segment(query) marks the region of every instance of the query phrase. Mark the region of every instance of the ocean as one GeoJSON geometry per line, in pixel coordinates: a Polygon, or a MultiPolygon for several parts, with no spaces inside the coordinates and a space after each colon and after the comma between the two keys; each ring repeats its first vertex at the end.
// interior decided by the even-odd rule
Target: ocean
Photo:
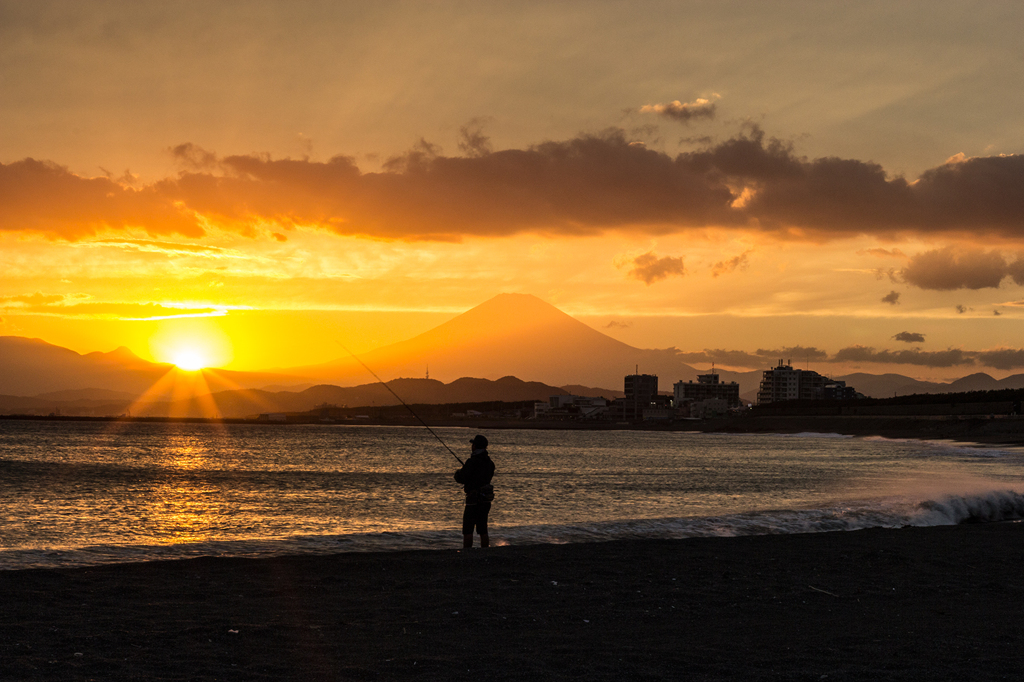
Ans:
{"type": "MultiPolygon", "coordinates": [[[[0,569],[89,565],[206,556],[261,557],[274,555],[460,548],[463,493],[451,476],[459,464],[426,429],[411,427],[328,425],[264,425],[0,420],[0,569]]],[[[1024,449],[945,442],[852,437],[834,434],[744,435],[673,432],[508,429],[485,431],[496,466],[496,497],[490,520],[492,545],[588,542],[625,538],[674,538],[825,531],[1015,520],[1024,518],[1024,449]]],[[[468,455],[472,428],[433,429],[464,460],[468,455]]]]}

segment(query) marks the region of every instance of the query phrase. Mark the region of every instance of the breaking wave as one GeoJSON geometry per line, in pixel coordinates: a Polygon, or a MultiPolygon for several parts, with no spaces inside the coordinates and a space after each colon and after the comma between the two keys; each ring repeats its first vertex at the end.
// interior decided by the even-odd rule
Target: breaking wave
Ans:
{"type": "MultiPolygon", "coordinates": [[[[631,539],[674,539],[847,531],[878,527],[885,528],[919,527],[1024,520],[1024,494],[1009,489],[969,495],[952,495],[933,500],[911,500],[907,498],[887,498],[818,509],[761,511],[717,516],[620,520],[576,525],[540,525],[503,527],[493,532],[494,545],[566,544],[631,539]]],[[[453,549],[461,545],[461,537],[455,529],[335,535],[296,536],[280,539],[213,541],[173,545],[99,545],[75,548],[0,550],[0,569],[72,567],[117,563],[184,559],[210,556],[260,558],[289,555],[322,555],[349,552],[386,552],[416,550],[453,549]]]]}

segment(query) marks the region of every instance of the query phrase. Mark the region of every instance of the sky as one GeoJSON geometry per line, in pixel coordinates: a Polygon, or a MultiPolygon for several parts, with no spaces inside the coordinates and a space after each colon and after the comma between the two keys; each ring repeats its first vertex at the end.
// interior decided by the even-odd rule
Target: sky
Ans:
{"type": "Polygon", "coordinates": [[[783,358],[828,374],[894,372],[938,381],[983,371],[997,377],[1024,372],[1024,45],[1019,39],[1024,6],[1015,2],[513,2],[25,2],[0,0],[0,333],[34,337],[84,353],[126,346],[143,358],[170,363],[190,352],[197,363],[248,371],[313,364],[344,355],[338,342],[358,353],[415,336],[500,293],[532,293],[608,335],[640,348],[678,348],[694,366],[763,370],[783,358]]]}

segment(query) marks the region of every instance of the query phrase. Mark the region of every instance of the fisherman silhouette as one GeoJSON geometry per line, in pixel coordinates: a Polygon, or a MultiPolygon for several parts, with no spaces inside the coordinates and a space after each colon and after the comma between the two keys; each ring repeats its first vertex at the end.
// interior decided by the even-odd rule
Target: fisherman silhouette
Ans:
{"type": "Polygon", "coordinates": [[[473,547],[474,528],[480,536],[481,547],[485,548],[489,546],[487,520],[494,494],[491,482],[496,468],[487,451],[488,439],[482,435],[477,435],[470,441],[472,448],[472,455],[454,475],[456,481],[463,484],[466,498],[463,520],[463,548],[473,547]]]}

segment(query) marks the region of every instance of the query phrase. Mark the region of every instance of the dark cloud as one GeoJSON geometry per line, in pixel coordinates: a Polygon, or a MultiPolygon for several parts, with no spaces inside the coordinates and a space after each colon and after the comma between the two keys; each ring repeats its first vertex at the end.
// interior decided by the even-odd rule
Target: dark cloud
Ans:
{"type": "Polygon", "coordinates": [[[958,314],[964,314],[968,310],[965,306],[958,304],[955,308],[958,314]]]}
{"type": "Polygon", "coordinates": [[[998,309],[994,309],[993,311],[993,315],[997,316],[1001,316],[1002,314],[998,309]]]}
{"type": "Polygon", "coordinates": [[[193,170],[201,170],[216,169],[218,166],[218,160],[216,154],[191,143],[184,143],[168,149],[168,150],[180,166],[193,170]]]}
{"type": "Polygon", "coordinates": [[[926,171],[914,186],[914,195],[922,209],[922,218],[935,227],[967,227],[971,225],[981,225],[993,230],[1005,230],[1020,235],[1024,212],[1024,155],[1001,155],[991,157],[978,157],[955,161],[926,171]]]}
{"type": "MultiPolygon", "coordinates": [[[[820,363],[852,363],[903,364],[937,368],[980,365],[1002,370],[1008,370],[1024,367],[1024,349],[1000,349],[981,351],[969,351],[957,349],[930,352],[917,349],[891,350],[877,350],[873,347],[853,346],[839,350],[833,357],[818,348],[792,347],[771,350],[759,349],[754,353],[736,350],[716,349],[706,349],[699,351],[680,351],[677,356],[680,360],[692,364],[717,364],[726,366],[750,368],[763,368],[779,361],[796,363],[808,360],[820,363]]],[[[924,342],[924,335],[911,332],[903,332],[894,336],[895,340],[910,342],[924,342]]]]}
{"type": "Polygon", "coordinates": [[[273,238],[280,242],[286,242],[289,238],[285,235],[277,232],[273,232],[272,235],[273,238]]]}
{"type": "Polygon", "coordinates": [[[716,112],[716,105],[711,99],[699,98],[693,102],[685,103],[677,100],[664,104],[643,105],[640,109],[640,113],[655,113],[672,120],[687,123],[694,119],[713,119],[716,112]]]}
{"type": "MultiPolygon", "coordinates": [[[[325,162],[254,155],[220,157],[189,142],[169,150],[183,170],[179,175],[144,186],[129,178],[83,178],[56,164],[28,159],[0,166],[0,229],[39,231],[71,240],[107,230],[141,229],[150,233],[201,237],[208,223],[257,237],[268,224],[313,226],[340,234],[389,239],[456,241],[467,235],[502,236],[525,232],[584,236],[615,228],[658,234],[711,226],[768,230],[791,238],[818,240],[862,234],[885,236],[903,233],[997,236],[1010,239],[1024,238],[1024,156],[1000,156],[959,160],[925,172],[916,182],[889,176],[878,164],[831,157],[811,160],[797,156],[791,143],[768,137],[756,125],[723,142],[674,156],[637,144],[620,129],[517,149],[493,151],[478,121],[470,121],[461,131],[462,156],[449,157],[427,141],[383,163],[383,172],[363,173],[350,157],[338,156],[325,162]]],[[[915,286],[952,289],[985,287],[1007,275],[1024,285],[1024,260],[1008,264],[998,253],[954,255],[930,252],[911,258],[902,275],[915,286]],[[939,270],[942,264],[953,265],[952,274],[939,270]]],[[[684,113],[662,115],[697,116],[697,104],[679,106],[684,113]]],[[[902,257],[896,249],[880,255],[902,257]]]]}
{"type": "Polygon", "coordinates": [[[767,363],[764,357],[742,351],[719,349],[705,349],[701,351],[680,351],[677,355],[678,359],[689,364],[715,364],[734,367],[753,368],[766,367],[767,363]]]}
{"type": "Polygon", "coordinates": [[[410,239],[457,239],[464,235],[508,235],[527,230],[566,234],[593,234],[608,228],[643,225],[658,233],[683,225],[730,224],[745,220],[728,206],[733,198],[728,188],[693,171],[688,166],[661,153],[630,144],[619,130],[598,136],[586,136],[565,142],[549,142],[527,150],[505,150],[470,158],[440,156],[437,149],[424,145],[385,163],[386,172],[362,174],[349,158],[337,157],[325,163],[238,156],[222,159],[225,175],[185,174],[163,190],[175,191],[199,212],[226,223],[253,222],[261,217],[281,223],[317,225],[341,234],[410,239]]]}
{"type": "MultiPolygon", "coordinates": [[[[970,351],[958,349],[931,352],[918,349],[890,350],[877,350],[873,347],[853,346],[842,349],[832,356],[823,350],[798,346],[771,350],[759,349],[754,353],[736,350],[718,349],[706,349],[699,351],[680,351],[677,356],[680,360],[692,364],[712,364],[755,369],[772,366],[780,360],[797,364],[808,360],[820,363],[850,363],[903,364],[937,368],[980,365],[1002,370],[1008,370],[1024,367],[1024,349],[1000,349],[981,351],[970,351]]],[[[907,342],[924,342],[924,335],[911,332],[903,332],[892,338],[907,342]]]]}
{"type": "Polygon", "coordinates": [[[899,303],[900,293],[894,290],[888,294],[881,299],[882,302],[887,303],[891,305],[896,305],[899,303]]]}
{"type": "Polygon", "coordinates": [[[738,269],[745,269],[748,264],[748,260],[747,255],[749,251],[741,254],[731,259],[725,261],[721,261],[713,265],[711,269],[713,277],[717,277],[722,274],[730,273],[738,269]]]}
{"type": "Polygon", "coordinates": [[[632,322],[621,322],[613,320],[603,327],[605,328],[610,329],[626,329],[632,327],[632,322]]]}
{"type": "Polygon", "coordinates": [[[912,257],[906,267],[901,270],[900,275],[905,282],[924,289],[943,290],[997,288],[1005,277],[1010,274],[1010,267],[1002,255],[997,252],[969,251],[958,253],[951,247],[923,252],[912,257]]]}
{"type": "Polygon", "coordinates": [[[815,347],[792,346],[775,349],[757,349],[756,355],[763,358],[782,359],[815,360],[825,360],[828,356],[827,352],[815,347]]]}
{"type": "Polygon", "coordinates": [[[466,155],[472,157],[481,157],[492,153],[492,149],[489,137],[483,134],[483,119],[475,118],[465,125],[460,127],[460,137],[458,145],[460,150],[466,155]]]}
{"type": "Polygon", "coordinates": [[[752,126],[747,132],[706,151],[681,155],[687,162],[710,173],[716,169],[731,187],[753,189],[753,194],[743,206],[743,212],[766,229],[796,229],[796,236],[810,232],[819,238],[849,233],[893,234],[906,231],[922,233],[989,233],[1018,237],[1024,234],[1024,156],[1002,156],[973,159],[928,170],[913,184],[900,177],[889,177],[879,164],[832,157],[809,160],[796,157],[790,144],[774,138],[766,140],[762,129],[752,126]]]}
{"type": "Polygon", "coordinates": [[[906,364],[933,367],[947,367],[975,364],[975,354],[957,349],[950,349],[943,351],[902,350],[894,351],[887,350],[877,351],[873,347],[853,346],[839,350],[832,359],[833,362],[881,363],[886,364],[906,364]]]}
{"type": "Polygon", "coordinates": [[[997,349],[978,353],[978,359],[981,364],[998,369],[1005,370],[1009,370],[1024,367],[1024,350],[1020,349],[997,349]]]}
{"type": "Polygon", "coordinates": [[[174,233],[191,237],[202,237],[205,232],[194,212],[173,198],[166,195],[155,185],[137,189],[125,186],[107,177],[83,178],[56,164],[31,158],[0,166],[0,230],[35,231],[73,240],[94,235],[105,229],[123,230],[138,227],[153,235],[174,233]]]}
{"type": "Polygon", "coordinates": [[[682,257],[673,257],[667,256],[659,258],[654,252],[647,252],[629,260],[623,263],[621,267],[629,267],[627,275],[648,285],[672,276],[683,276],[685,272],[682,257]]]}

